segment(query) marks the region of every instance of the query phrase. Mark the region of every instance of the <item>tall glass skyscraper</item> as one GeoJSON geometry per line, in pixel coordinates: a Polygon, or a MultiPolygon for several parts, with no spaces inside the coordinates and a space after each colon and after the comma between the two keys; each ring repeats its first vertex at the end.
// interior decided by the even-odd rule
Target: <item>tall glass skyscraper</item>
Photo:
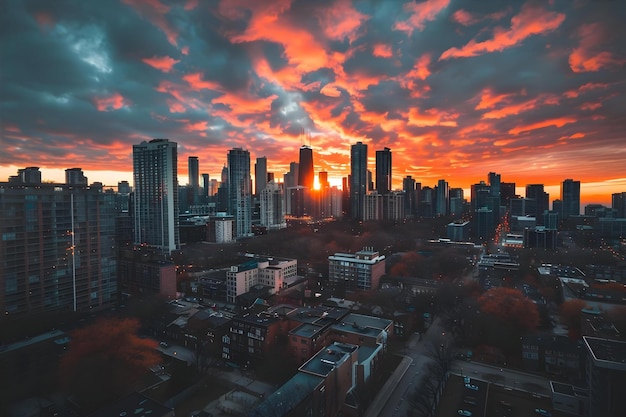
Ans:
{"type": "Polygon", "coordinates": [[[384,195],[389,193],[392,188],[392,154],[390,148],[385,147],[383,150],[376,151],[376,169],[375,173],[376,189],[378,193],[384,195]]]}
{"type": "Polygon", "coordinates": [[[256,159],[255,170],[255,195],[259,196],[264,189],[267,185],[267,157],[259,157],[256,159]]]}
{"type": "Polygon", "coordinates": [[[188,203],[189,205],[193,205],[198,204],[198,198],[200,193],[199,180],[199,162],[197,156],[188,156],[188,188],[189,186],[188,203]]]}
{"type": "Polygon", "coordinates": [[[236,237],[250,236],[252,232],[251,186],[250,163],[250,152],[241,148],[234,148],[229,151],[227,158],[228,176],[228,213],[234,216],[236,225],[236,237]]]}
{"type": "Polygon", "coordinates": [[[571,215],[580,215],[580,181],[575,181],[571,179],[565,179],[562,184],[561,192],[562,210],[563,219],[567,219],[571,215]]]}
{"type": "Polygon", "coordinates": [[[310,190],[312,190],[314,186],[314,173],[313,154],[312,147],[304,145],[300,148],[299,157],[299,164],[298,181],[297,185],[306,187],[310,190]]]}
{"type": "Polygon", "coordinates": [[[179,210],[179,198],[177,174],[177,143],[164,139],[156,139],[133,146],[133,175],[134,183],[133,206],[133,231],[135,244],[145,244],[158,249],[164,253],[168,254],[180,247],[178,222],[179,210]]]}
{"type": "Polygon", "coordinates": [[[358,142],[351,146],[351,165],[350,188],[350,194],[351,214],[352,218],[359,219],[363,219],[364,213],[364,201],[367,190],[368,179],[367,174],[367,154],[368,150],[367,145],[360,142],[358,142]]]}

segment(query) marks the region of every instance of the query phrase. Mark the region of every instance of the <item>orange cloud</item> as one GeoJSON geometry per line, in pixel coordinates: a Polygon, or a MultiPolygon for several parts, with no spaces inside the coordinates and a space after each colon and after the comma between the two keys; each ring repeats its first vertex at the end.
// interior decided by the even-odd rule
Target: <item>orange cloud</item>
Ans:
{"type": "Polygon", "coordinates": [[[418,108],[411,108],[406,116],[408,119],[408,124],[421,127],[434,126],[442,126],[453,127],[457,126],[456,120],[459,115],[454,113],[450,113],[436,109],[429,109],[424,112],[420,112],[418,108]]]}
{"type": "Polygon", "coordinates": [[[592,23],[581,25],[578,31],[578,35],[580,39],[579,47],[574,49],[569,58],[570,69],[574,72],[594,72],[606,68],[613,68],[622,66],[626,63],[626,59],[616,57],[613,53],[606,51],[598,51],[599,47],[603,42],[606,37],[605,31],[600,23],[592,23]]]}
{"type": "Polygon", "coordinates": [[[475,108],[476,110],[489,109],[493,108],[501,102],[508,102],[511,97],[513,97],[513,94],[502,94],[496,95],[491,88],[485,88],[480,94],[480,100],[478,104],[475,108]]]}
{"type": "Polygon", "coordinates": [[[172,46],[177,46],[178,32],[171,26],[166,17],[166,16],[170,9],[170,7],[159,2],[159,0],[121,0],[127,5],[134,9],[138,14],[146,19],[159,28],[165,34],[168,41],[172,46]]]}
{"type": "Polygon", "coordinates": [[[564,136],[559,138],[559,141],[564,141],[568,140],[584,138],[585,136],[585,134],[579,132],[568,136],[564,136]]]}
{"type": "Polygon", "coordinates": [[[551,119],[527,125],[521,125],[509,130],[508,133],[510,134],[517,135],[521,133],[539,129],[552,126],[559,128],[567,124],[574,123],[577,121],[576,119],[567,117],[563,117],[559,118],[551,119]]]}
{"type": "Polygon", "coordinates": [[[363,14],[353,8],[350,0],[339,0],[326,8],[321,9],[317,13],[318,20],[323,31],[327,38],[341,41],[347,37],[351,43],[356,39],[358,29],[369,17],[363,14]]]}
{"type": "Polygon", "coordinates": [[[374,45],[373,52],[372,51],[373,56],[384,58],[390,58],[393,56],[393,52],[391,46],[379,43],[374,45]]]}
{"type": "Polygon", "coordinates": [[[188,83],[190,87],[197,90],[206,89],[212,90],[221,91],[221,87],[218,82],[202,80],[202,73],[190,73],[192,74],[187,74],[182,77],[184,81],[188,83]]]}
{"type": "Polygon", "coordinates": [[[499,27],[494,29],[492,38],[485,41],[477,41],[473,39],[467,44],[461,48],[454,47],[447,50],[441,55],[440,60],[458,57],[471,57],[479,55],[503,50],[517,45],[529,37],[535,35],[539,35],[548,33],[558,28],[565,19],[565,15],[561,13],[549,12],[541,7],[529,4],[525,4],[519,14],[515,16],[511,19],[511,26],[509,30],[499,27]]]}
{"type": "Polygon", "coordinates": [[[168,73],[176,63],[181,62],[168,56],[159,57],[154,56],[151,58],[146,58],[142,59],[143,62],[150,66],[159,70],[163,72],[168,73]]]}
{"type": "Polygon", "coordinates": [[[492,110],[482,115],[482,119],[498,119],[513,115],[516,115],[523,112],[537,108],[538,106],[547,105],[555,105],[560,104],[557,97],[550,95],[540,95],[539,97],[520,103],[515,104],[502,107],[502,108],[492,110]]]}
{"type": "Polygon", "coordinates": [[[187,120],[179,120],[184,123],[185,123],[183,127],[184,130],[188,132],[199,132],[206,131],[208,128],[208,122],[206,121],[201,121],[193,123],[189,123],[189,121],[187,120]]]}
{"type": "Polygon", "coordinates": [[[407,3],[404,5],[404,9],[411,14],[411,15],[407,21],[398,22],[394,25],[394,29],[406,32],[411,35],[414,29],[423,30],[426,22],[435,20],[438,14],[448,7],[450,0],[426,0],[428,1],[407,3]]]}
{"type": "Polygon", "coordinates": [[[462,9],[458,9],[450,18],[455,22],[464,26],[470,26],[480,22],[484,20],[498,20],[504,17],[509,11],[508,9],[503,11],[497,12],[482,16],[467,11],[462,9]]]}
{"type": "Polygon", "coordinates": [[[587,83],[574,90],[570,90],[564,93],[565,97],[570,98],[575,98],[579,96],[581,94],[595,89],[606,88],[610,85],[606,83],[587,83]]]}
{"type": "Polygon", "coordinates": [[[92,98],[92,102],[98,111],[107,111],[118,110],[129,105],[126,99],[119,93],[115,92],[111,96],[105,97],[96,97],[92,98]]]}
{"type": "Polygon", "coordinates": [[[602,103],[598,102],[585,102],[587,103],[583,103],[580,107],[581,110],[586,111],[591,111],[596,110],[602,107],[602,103]]]}
{"type": "Polygon", "coordinates": [[[187,110],[186,109],[180,102],[173,100],[169,99],[165,102],[167,102],[169,109],[171,113],[183,113],[187,110]]]}

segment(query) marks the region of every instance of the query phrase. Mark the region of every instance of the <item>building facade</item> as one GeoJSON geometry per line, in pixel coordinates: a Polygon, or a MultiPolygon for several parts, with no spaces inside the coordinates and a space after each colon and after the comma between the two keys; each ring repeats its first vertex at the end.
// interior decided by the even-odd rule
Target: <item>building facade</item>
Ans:
{"type": "Polygon", "coordinates": [[[341,286],[347,290],[369,290],[378,288],[380,279],[385,272],[385,256],[380,254],[371,248],[366,248],[354,254],[337,253],[328,257],[329,263],[329,280],[332,284],[341,286]]]}
{"type": "Polygon", "coordinates": [[[351,162],[350,189],[350,213],[352,218],[362,220],[364,217],[364,210],[365,198],[368,188],[367,153],[368,152],[367,145],[360,142],[358,142],[351,146],[351,162]]]}
{"type": "Polygon", "coordinates": [[[177,173],[177,144],[166,139],[156,139],[133,146],[133,176],[134,182],[133,205],[133,221],[134,243],[138,245],[148,245],[168,254],[180,247],[178,223],[179,209],[179,199],[177,173]]]}
{"type": "MultiPolygon", "coordinates": [[[[39,168],[29,167],[0,185],[0,311],[6,315],[36,313],[51,311],[84,311],[108,307],[114,301],[117,290],[115,225],[116,213],[115,192],[105,192],[99,182],[88,186],[82,181],[71,180],[72,184],[42,183],[39,168]]],[[[84,178],[82,172],[75,169],[70,171],[73,178],[84,178]]]]}
{"type": "Polygon", "coordinates": [[[250,161],[250,155],[248,151],[241,148],[232,148],[228,154],[228,212],[235,218],[236,238],[251,236],[252,232],[252,211],[251,190],[250,161]]]}

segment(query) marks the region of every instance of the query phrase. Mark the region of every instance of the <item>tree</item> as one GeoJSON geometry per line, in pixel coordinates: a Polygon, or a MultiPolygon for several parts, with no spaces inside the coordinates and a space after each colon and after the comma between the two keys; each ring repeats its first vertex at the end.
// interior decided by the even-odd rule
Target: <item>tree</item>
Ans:
{"type": "Polygon", "coordinates": [[[131,392],[133,385],[150,367],[159,363],[161,358],[156,348],[158,344],[154,340],[137,337],[139,321],[134,319],[104,318],[99,320],[93,324],[72,332],[68,351],[61,361],[59,371],[62,384],[73,397],[79,406],[88,412],[96,409],[111,400],[131,392]]]}
{"type": "Polygon", "coordinates": [[[524,330],[533,330],[537,328],[540,322],[540,316],[536,305],[519,290],[511,288],[497,287],[489,290],[481,296],[478,300],[480,312],[494,316],[508,324],[524,330]]]}

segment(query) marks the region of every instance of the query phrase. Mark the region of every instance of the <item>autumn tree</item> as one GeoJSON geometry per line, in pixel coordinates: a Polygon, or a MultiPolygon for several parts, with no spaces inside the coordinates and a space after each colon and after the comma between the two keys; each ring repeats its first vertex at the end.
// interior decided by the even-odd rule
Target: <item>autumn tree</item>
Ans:
{"type": "Polygon", "coordinates": [[[489,290],[482,295],[478,300],[479,307],[481,312],[496,317],[501,321],[523,330],[533,330],[537,328],[540,322],[540,316],[536,305],[519,290],[513,288],[497,287],[489,290]]]}
{"type": "Polygon", "coordinates": [[[68,351],[62,359],[59,368],[61,383],[75,399],[86,412],[94,410],[111,400],[131,392],[134,383],[154,365],[158,364],[161,360],[155,340],[138,338],[139,321],[135,319],[106,318],[98,320],[93,324],[72,332],[68,351]]]}
{"type": "Polygon", "coordinates": [[[568,327],[568,333],[570,338],[577,339],[581,336],[581,322],[583,313],[582,310],[589,307],[585,301],[580,299],[572,299],[563,302],[560,307],[560,322],[568,327]]]}

